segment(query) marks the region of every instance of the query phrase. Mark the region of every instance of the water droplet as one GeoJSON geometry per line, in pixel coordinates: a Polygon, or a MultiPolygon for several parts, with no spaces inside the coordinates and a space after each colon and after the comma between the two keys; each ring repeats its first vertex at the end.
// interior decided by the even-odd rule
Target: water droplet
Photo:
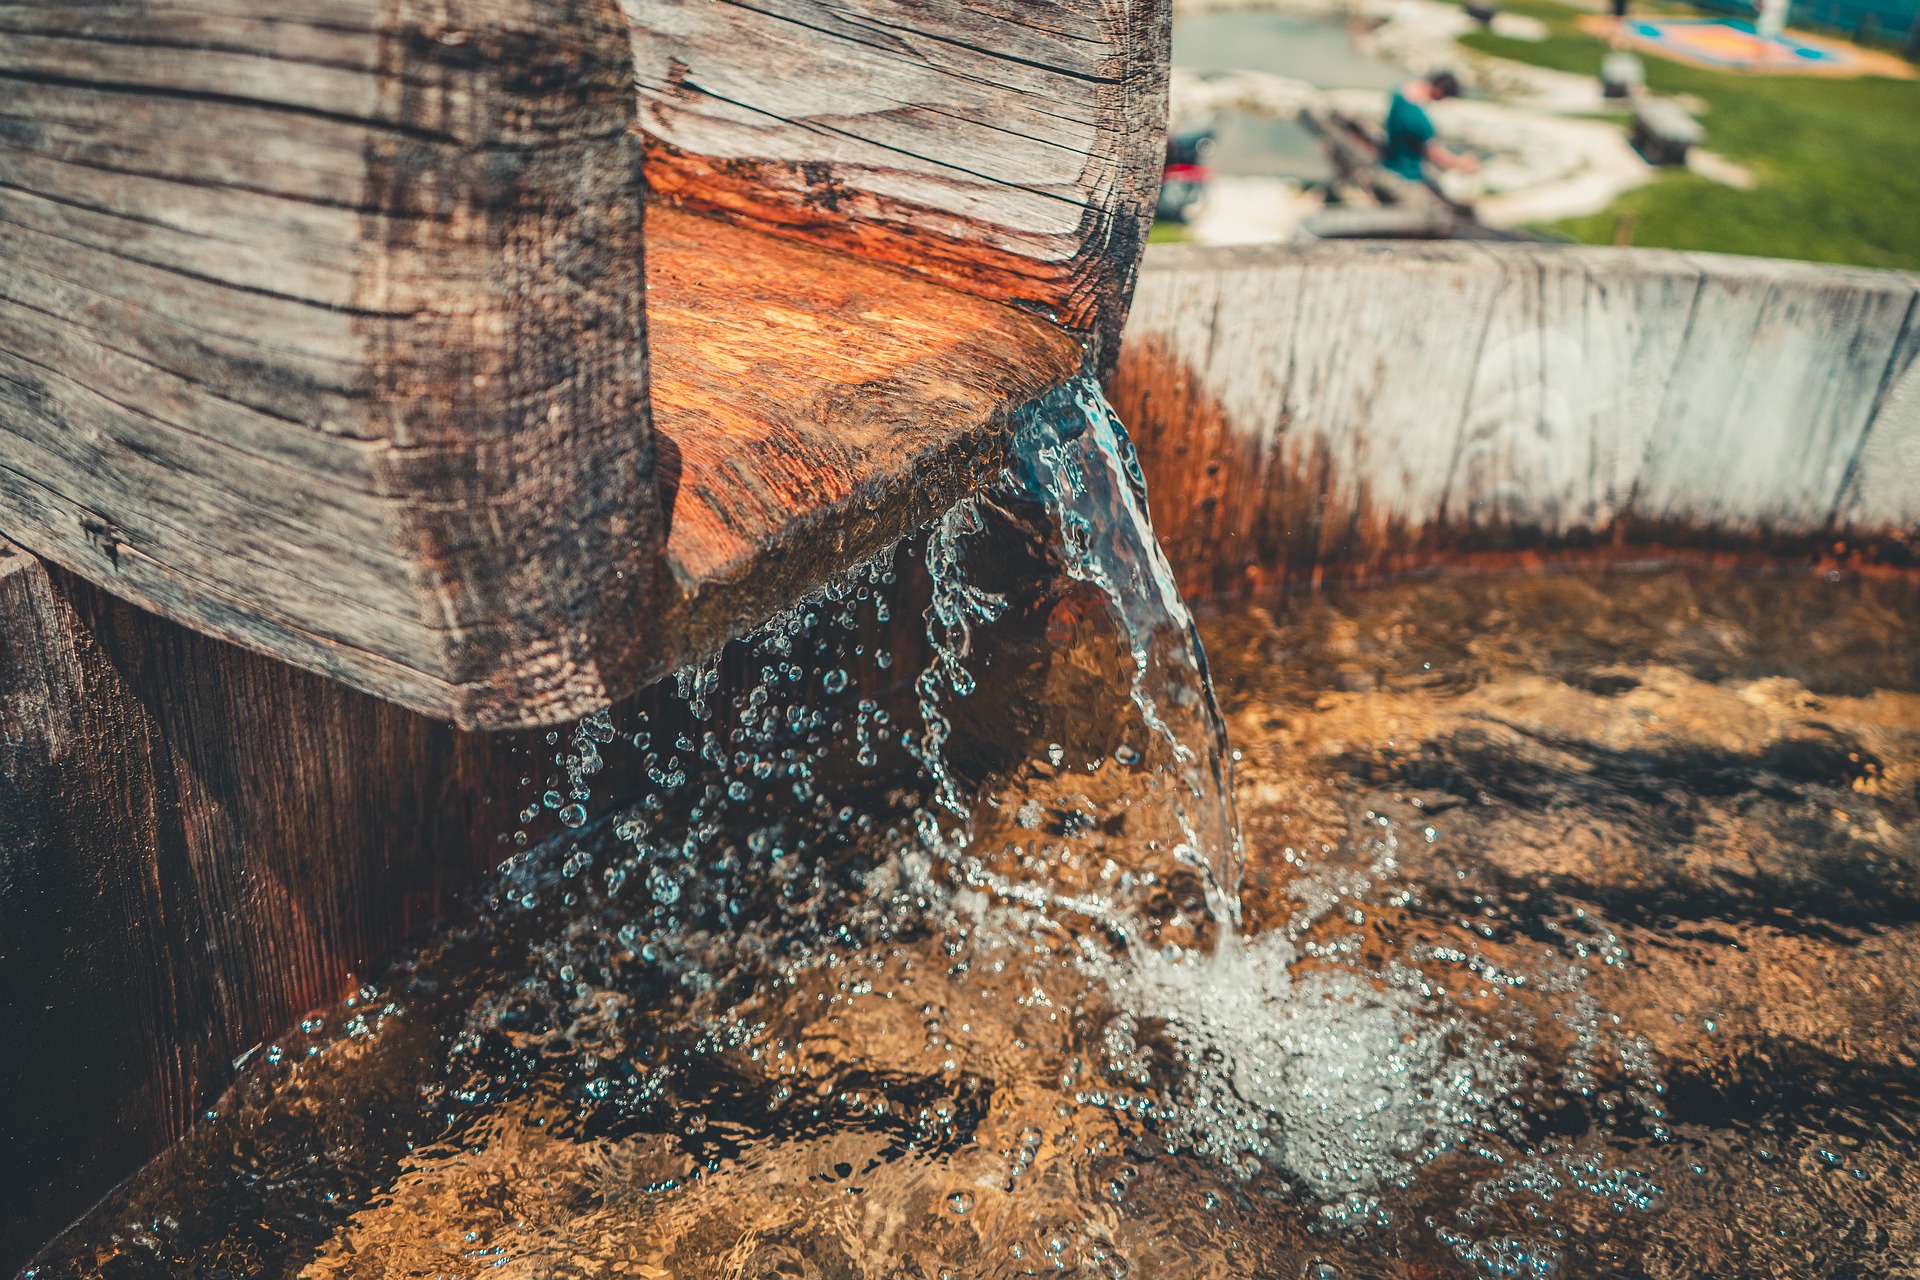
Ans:
{"type": "Polygon", "coordinates": [[[950,1211],[956,1214],[967,1214],[974,1206],[974,1198],[970,1193],[963,1191],[956,1191],[947,1197],[947,1203],[950,1211]]]}
{"type": "Polygon", "coordinates": [[[844,691],[848,684],[849,677],[845,670],[837,668],[826,673],[822,679],[822,686],[828,694],[838,694],[844,691]]]}
{"type": "Polygon", "coordinates": [[[570,828],[579,827],[585,823],[587,816],[586,811],[582,805],[575,803],[562,808],[558,815],[561,821],[570,828]]]}

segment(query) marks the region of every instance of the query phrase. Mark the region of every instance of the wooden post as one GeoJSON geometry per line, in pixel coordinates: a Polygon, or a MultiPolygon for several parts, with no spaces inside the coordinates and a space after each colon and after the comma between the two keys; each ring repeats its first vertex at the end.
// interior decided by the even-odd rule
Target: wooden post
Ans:
{"type": "Polygon", "coordinates": [[[125,597],[187,624],[467,725],[552,720],[605,704],[656,603],[661,523],[648,424],[642,298],[642,178],[624,21],[610,0],[374,4],[371,0],[299,0],[272,12],[125,2],[84,8],[34,2],[8,10],[0,51],[8,125],[0,133],[0,526],[20,543],[125,597]]]}
{"type": "Polygon", "coordinates": [[[268,14],[209,0],[180,5],[27,1],[0,21],[0,531],[118,595],[194,627],[467,727],[550,724],[601,706],[750,624],[966,489],[988,468],[938,463],[980,453],[1015,408],[1114,347],[1158,181],[1169,25],[1166,0],[1025,3],[648,0],[623,17],[613,0],[294,0],[268,14]],[[731,508],[744,555],[675,557],[673,501],[695,494],[731,508]],[[732,225],[669,216],[665,262],[643,262],[643,144],[660,198],[732,225]],[[649,368],[647,314],[673,315],[680,340],[649,368]],[[652,415],[679,418],[662,492],[652,415]],[[778,273],[728,291],[744,257],[778,273]],[[772,235],[834,251],[814,258],[760,244],[772,235]],[[899,355],[882,380],[854,339],[899,355]],[[892,435],[834,433],[854,422],[893,421],[892,435]],[[820,411],[795,418],[794,387],[820,411]]]}
{"type": "Polygon", "coordinates": [[[440,915],[503,853],[494,836],[509,829],[528,789],[517,785],[553,749],[509,735],[465,734],[327,679],[198,634],[133,607],[0,541],[0,976],[0,1018],[8,1028],[0,1075],[0,1269],[11,1265],[177,1135],[231,1081],[234,1060],[311,1009],[349,994],[352,979],[377,977],[400,945],[440,915]]]}

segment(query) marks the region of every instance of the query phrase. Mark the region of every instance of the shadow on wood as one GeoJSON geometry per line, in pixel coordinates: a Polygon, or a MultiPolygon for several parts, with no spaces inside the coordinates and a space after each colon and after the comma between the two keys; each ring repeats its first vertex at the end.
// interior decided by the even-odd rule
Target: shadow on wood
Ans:
{"type": "Polygon", "coordinates": [[[522,776],[537,773],[538,743],[525,736],[465,734],[337,683],[160,620],[0,542],[0,974],[8,1048],[0,1057],[0,1260],[20,1256],[172,1139],[231,1080],[233,1060],[313,1007],[342,997],[355,975],[378,974],[404,939],[419,932],[501,855],[494,838],[511,827],[522,776]]]}

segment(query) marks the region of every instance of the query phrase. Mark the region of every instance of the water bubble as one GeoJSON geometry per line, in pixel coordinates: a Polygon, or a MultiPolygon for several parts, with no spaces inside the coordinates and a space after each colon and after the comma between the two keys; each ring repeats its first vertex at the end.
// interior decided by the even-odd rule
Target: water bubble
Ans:
{"type": "Polygon", "coordinates": [[[560,810],[558,816],[563,824],[570,828],[576,828],[584,824],[587,819],[587,813],[584,807],[577,802],[566,806],[560,810]]]}
{"type": "Polygon", "coordinates": [[[656,901],[664,905],[672,905],[680,899],[682,892],[682,885],[680,880],[664,867],[655,866],[648,874],[648,889],[656,901]]]}
{"type": "Polygon", "coordinates": [[[846,689],[849,679],[848,674],[845,670],[837,668],[826,673],[822,679],[822,686],[829,695],[837,695],[846,689]]]}

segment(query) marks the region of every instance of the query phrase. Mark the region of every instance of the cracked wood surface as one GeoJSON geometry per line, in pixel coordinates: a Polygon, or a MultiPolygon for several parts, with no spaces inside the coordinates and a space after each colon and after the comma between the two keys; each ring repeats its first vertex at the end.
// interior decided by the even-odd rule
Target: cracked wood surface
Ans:
{"type": "Polygon", "coordinates": [[[647,5],[624,18],[611,0],[296,0],[267,14],[224,0],[181,6],[113,0],[0,5],[0,529],[41,555],[165,616],[468,727],[554,723],[594,708],[785,606],[801,591],[953,501],[995,464],[993,437],[1010,411],[1071,373],[1081,350],[1032,310],[1079,329],[1097,357],[1123,311],[1158,175],[1168,16],[1160,0],[1075,0],[1075,4],[647,5]],[[733,221],[727,228],[661,210],[654,268],[643,262],[644,168],[667,200],[733,221]],[[671,419],[664,477],[656,475],[652,413],[671,419]],[[649,387],[648,310],[664,355],[649,387]]]}
{"type": "Polygon", "coordinates": [[[647,418],[642,289],[642,154],[631,127],[631,59],[624,20],[609,0],[293,3],[267,15],[214,1],[189,8],[137,3],[0,5],[0,526],[26,546],[127,598],[187,624],[467,725],[564,718],[616,697],[654,607],[662,533],[647,418]]]}
{"type": "Polygon", "coordinates": [[[660,197],[820,244],[887,260],[972,293],[1034,307],[1071,328],[1113,336],[1120,325],[1157,193],[1163,156],[1170,13],[1166,0],[985,0],[984,4],[917,0],[623,0],[633,25],[641,127],[648,139],[650,181],[660,197]]]}

